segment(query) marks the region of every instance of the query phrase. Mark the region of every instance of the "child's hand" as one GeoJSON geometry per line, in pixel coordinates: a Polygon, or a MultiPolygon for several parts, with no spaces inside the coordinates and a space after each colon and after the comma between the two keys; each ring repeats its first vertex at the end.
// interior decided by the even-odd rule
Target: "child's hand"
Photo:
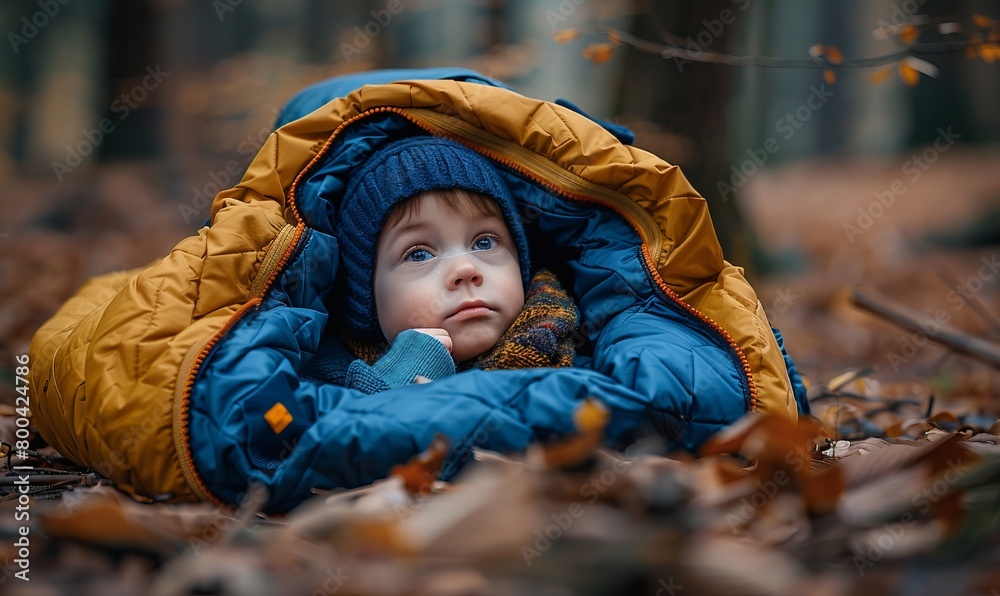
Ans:
{"type": "Polygon", "coordinates": [[[442,343],[449,353],[451,353],[453,348],[453,342],[448,332],[442,328],[417,328],[412,330],[434,337],[442,343]]]}

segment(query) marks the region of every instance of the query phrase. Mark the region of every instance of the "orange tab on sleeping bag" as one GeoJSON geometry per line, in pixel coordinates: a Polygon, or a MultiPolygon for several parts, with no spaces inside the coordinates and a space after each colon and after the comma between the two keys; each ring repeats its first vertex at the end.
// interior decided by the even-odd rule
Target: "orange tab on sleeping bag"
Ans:
{"type": "Polygon", "coordinates": [[[264,417],[276,434],[280,434],[294,419],[286,407],[282,403],[278,402],[265,413],[264,417]]]}

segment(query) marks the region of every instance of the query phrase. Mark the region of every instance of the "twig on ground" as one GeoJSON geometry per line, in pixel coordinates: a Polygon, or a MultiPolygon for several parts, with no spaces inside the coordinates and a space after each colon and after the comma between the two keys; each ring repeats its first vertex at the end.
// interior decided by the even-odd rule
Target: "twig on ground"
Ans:
{"type": "Polygon", "coordinates": [[[851,294],[851,300],[854,305],[904,329],[924,335],[927,339],[956,352],[972,357],[1000,370],[1000,345],[966,333],[948,325],[941,323],[926,315],[908,307],[895,303],[888,298],[872,290],[855,289],[851,294]]]}

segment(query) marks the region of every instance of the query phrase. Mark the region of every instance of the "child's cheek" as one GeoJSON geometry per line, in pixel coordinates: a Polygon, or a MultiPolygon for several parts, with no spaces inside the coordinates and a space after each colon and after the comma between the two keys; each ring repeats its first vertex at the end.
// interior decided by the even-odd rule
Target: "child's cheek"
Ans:
{"type": "Polygon", "coordinates": [[[443,318],[440,314],[443,309],[440,299],[430,297],[422,298],[417,295],[405,295],[400,297],[398,305],[408,323],[407,328],[422,327],[439,327],[443,318]]]}

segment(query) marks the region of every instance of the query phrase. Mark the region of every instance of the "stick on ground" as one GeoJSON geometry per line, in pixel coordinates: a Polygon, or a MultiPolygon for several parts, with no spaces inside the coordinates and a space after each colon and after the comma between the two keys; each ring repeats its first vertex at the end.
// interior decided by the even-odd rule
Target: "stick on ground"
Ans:
{"type": "Polygon", "coordinates": [[[925,336],[932,341],[956,352],[972,357],[1000,370],[1000,345],[969,334],[937,321],[932,317],[908,307],[896,303],[884,296],[872,290],[854,289],[851,294],[851,300],[854,305],[902,328],[925,336]]]}

